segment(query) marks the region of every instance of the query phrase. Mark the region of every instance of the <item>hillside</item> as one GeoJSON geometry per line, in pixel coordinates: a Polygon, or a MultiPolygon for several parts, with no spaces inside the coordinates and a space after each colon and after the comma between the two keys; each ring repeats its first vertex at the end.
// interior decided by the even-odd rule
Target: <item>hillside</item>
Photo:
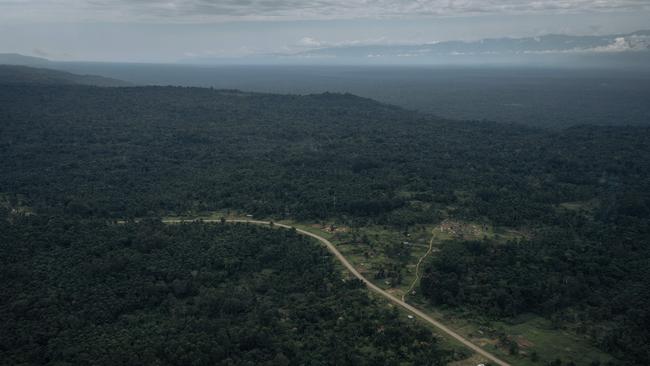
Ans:
{"type": "Polygon", "coordinates": [[[47,59],[38,57],[28,56],[23,55],[14,53],[0,53],[0,65],[11,65],[34,66],[40,66],[44,67],[51,62],[47,59]]]}
{"type": "MultiPolygon", "coordinates": [[[[106,223],[119,219],[236,212],[277,220],[288,219],[308,223],[330,223],[349,228],[351,246],[374,243],[370,251],[356,254],[367,261],[384,245],[388,250],[391,278],[399,279],[401,269],[392,265],[411,255],[402,243],[416,228],[445,220],[468,221],[480,226],[504,227],[522,234],[501,240],[484,237],[449,240],[437,260],[425,263],[422,292],[433,305],[467,309],[474,316],[507,321],[527,311],[554,322],[561,330],[574,332],[626,364],[641,364],[648,360],[648,284],[645,275],[650,268],[650,195],[650,129],[646,127],[609,127],[581,126],[559,131],[548,131],[507,124],[443,120],[347,94],[280,95],[197,88],[163,87],[99,88],[76,85],[13,85],[0,85],[0,152],[0,174],[6,230],[21,231],[22,219],[53,217],[46,236],[29,236],[25,239],[65,257],[78,231],[68,223],[87,220],[106,223]],[[357,230],[371,227],[393,232],[397,239],[382,243],[374,236],[363,237],[357,230]],[[57,219],[67,222],[57,229],[57,219]]],[[[113,242],[78,257],[80,262],[107,255],[106,271],[119,271],[121,254],[167,247],[159,242],[139,244],[129,240],[113,242]]],[[[15,248],[22,236],[4,242],[5,258],[21,257],[25,264],[40,257],[39,250],[15,248]]],[[[529,362],[531,353],[514,351],[512,357],[519,362],[529,362]]],[[[19,284],[12,271],[3,273],[5,283],[19,284]]],[[[12,309],[17,298],[12,295],[2,306],[12,309]]],[[[554,355],[543,354],[541,359],[551,362],[554,355]]],[[[162,274],[168,283],[175,278],[162,274]]],[[[29,232],[41,233],[40,226],[29,232]]]]}
{"type": "Polygon", "coordinates": [[[127,86],[131,84],[115,79],[92,75],[79,75],[66,72],[48,69],[14,65],[4,65],[0,64],[0,84],[28,84],[55,85],[62,84],[89,85],[106,87],[127,86]]]}
{"type": "Polygon", "coordinates": [[[559,129],[581,124],[602,125],[647,125],[650,121],[650,104],[646,101],[650,92],[650,78],[648,73],[634,73],[623,70],[556,69],[522,68],[478,68],[413,66],[409,67],[391,66],[382,67],[340,66],[214,66],[90,63],[56,63],[51,66],[71,73],[100,75],[127,81],[137,85],[165,85],[209,87],[281,94],[307,94],[329,92],[346,92],[406,108],[458,120],[486,120],[517,123],[537,127],[559,129]]]}

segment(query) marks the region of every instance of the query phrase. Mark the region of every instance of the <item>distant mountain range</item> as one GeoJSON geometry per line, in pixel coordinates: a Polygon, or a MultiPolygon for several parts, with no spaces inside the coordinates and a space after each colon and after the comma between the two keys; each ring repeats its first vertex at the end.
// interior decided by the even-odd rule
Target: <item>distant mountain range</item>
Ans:
{"type": "MultiPolygon", "coordinates": [[[[90,85],[107,87],[124,86],[129,86],[129,83],[119,80],[93,75],[79,75],[61,71],[17,65],[0,65],[0,84],[31,84],[54,85],[65,84],[90,85]]],[[[22,60],[28,59],[28,57],[23,56],[22,60]]],[[[14,60],[21,60],[21,58],[14,58],[14,60]]]]}
{"type": "Polygon", "coordinates": [[[322,64],[439,64],[506,63],[562,63],[578,61],[597,64],[602,63],[632,62],[642,65],[650,59],[650,30],[645,30],[627,34],[620,34],[596,36],[578,36],[553,34],[536,37],[514,38],[493,38],[474,41],[449,41],[418,44],[379,44],[363,45],[323,46],[295,52],[255,55],[235,59],[195,58],[181,60],[190,63],[299,63],[322,64]]]}
{"type": "Polygon", "coordinates": [[[620,35],[592,36],[546,35],[538,37],[481,39],[477,41],[452,41],[410,45],[372,45],[358,46],[326,47],[299,53],[294,55],[299,57],[312,56],[332,56],[377,58],[378,57],[421,57],[444,56],[479,55],[551,54],[574,53],[606,53],[636,51],[650,51],[650,31],[640,31],[629,34],[620,35]]]}
{"type": "MultiPolygon", "coordinates": [[[[593,36],[581,36],[550,34],[537,37],[511,38],[491,38],[474,41],[448,41],[417,44],[373,44],[333,45],[321,44],[317,47],[303,48],[292,52],[250,55],[239,57],[220,58],[196,56],[179,60],[178,64],[225,65],[271,65],[275,64],[338,65],[501,65],[538,66],[601,67],[612,67],[650,70],[650,30],[644,30],[631,33],[593,36]]],[[[50,61],[43,58],[13,54],[0,54],[0,64],[23,65],[77,71],[69,65],[76,63],[50,61]]]]}

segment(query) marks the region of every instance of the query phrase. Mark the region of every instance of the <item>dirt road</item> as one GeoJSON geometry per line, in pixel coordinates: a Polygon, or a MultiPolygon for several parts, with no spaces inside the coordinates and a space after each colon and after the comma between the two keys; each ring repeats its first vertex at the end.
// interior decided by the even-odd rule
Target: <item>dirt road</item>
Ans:
{"type": "MultiPolygon", "coordinates": [[[[358,279],[360,280],[369,288],[380,295],[386,298],[393,303],[407,310],[440,330],[458,341],[470,349],[484,357],[490,361],[502,366],[511,366],[508,363],[500,359],[471,342],[441,323],[414,307],[380,288],[360,274],[337,249],[330,241],[320,236],[298,228],[294,229],[299,233],[314,238],[326,246],[329,251],[358,279]]],[[[271,222],[254,220],[226,220],[226,222],[237,223],[247,223],[261,225],[271,225],[271,222]]],[[[171,219],[162,221],[166,223],[175,223],[188,222],[193,220],[186,220],[171,219]]],[[[291,226],[279,223],[273,223],[273,226],[291,229],[291,226]]],[[[221,220],[201,220],[204,222],[218,222],[221,220]]]]}
{"type": "Polygon", "coordinates": [[[421,264],[426,257],[432,252],[433,248],[433,242],[435,237],[433,233],[433,231],[436,229],[432,229],[432,236],[430,240],[427,252],[418,260],[415,270],[415,278],[410,286],[406,292],[402,295],[401,300],[404,301],[406,296],[411,293],[417,283],[419,279],[419,269],[421,264]]]}

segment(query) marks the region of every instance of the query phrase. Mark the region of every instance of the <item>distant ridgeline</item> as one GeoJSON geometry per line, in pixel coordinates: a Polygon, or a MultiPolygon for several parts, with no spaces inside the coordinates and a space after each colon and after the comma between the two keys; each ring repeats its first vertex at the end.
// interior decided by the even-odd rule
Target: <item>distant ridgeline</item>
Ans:
{"type": "Polygon", "coordinates": [[[109,87],[126,86],[131,84],[119,80],[92,75],[79,75],[55,70],[15,65],[5,65],[0,63],[0,84],[29,84],[52,85],[64,85],[68,84],[89,85],[109,87]]]}
{"type": "MultiPolygon", "coordinates": [[[[304,96],[261,94],[194,88],[160,87],[103,88],[75,85],[39,85],[6,82],[0,89],[0,185],[5,236],[23,222],[25,213],[74,221],[145,217],[229,209],[240,210],[261,217],[307,220],[333,219],[348,225],[380,224],[402,229],[451,217],[527,229],[531,239],[495,247],[487,241],[450,243],[437,257],[450,259],[428,263],[422,288],[432,302],[478,309],[500,318],[528,311],[579,323],[598,345],[632,365],[650,361],[650,292],[647,274],[650,269],[650,128],[581,126],[553,132],[513,125],[442,120],[351,95],[321,94],[304,96]]],[[[37,257],[44,265],[61,254],[67,257],[69,223],[43,237],[14,233],[2,242],[2,261],[27,261],[37,257]],[[39,258],[41,246],[52,252],[39,258]],[[32,244],[15,248],[26,239],[32,244]]],[[[52,298],[29,297],[20,306],[14,294],[1,300],[1,309],[19,309],[32,301],[56,301],[52,298]]],[[[21,284],[16,276],[30,276],[30,266],[11,272],[3,265],[3,283],[21,284]]],[[[105,243],[106,249],[89,249],[88,259],[110,249],[120,256],[128,242],[105,243]]],[[[3,343],[0,350],[12,349],[12,343],[3,343]]],[[[174,288],[174,276],[164,278],[174,288]]]]}
{"type": "MultiPolygon", "coordinates": [[[[302,65],[275,63],[248,64],[243,60],[235,66],[234,59],[228,59],[227,64],[209,63],[148,64],[81,62],[59,62],[13,54],[0,54],[0,64],[15,64],[60,70],[68,73],[96,75],[127,81],[133,85],[167,85],[209,87],[284,94],[304,94],[328,92],[351,93],[383,102],[456,120],[487,120],[558,129],[581,124],[604,125],[650,125],[650,47],[650,32],[637,32],[631,35],[604,37],[586,37],[550,36],[521,39],[498,39],[481,42],[441,42],[434,45],[386,46],[349,47],[335,50],[358,55],[357,59],[369,63],[333,65],[313,64],[302,65]],[[504,52],[512,57],[522,57],[533,60],[527,62],[474,66],[463,65],[458,58],[483,58],[482,53],[497,57],[504,52]],[[543,58],[555,58],[559,56],[578,59],[568,64],[554,65],[543,62],[543,58]],[[373,65],[378,58],[367,58],[367,53],[383,53],[389,61],[373,65]],[[442,64],[434,61],[448,53],[460,53],[467,56],[448,55],[452,60],[442,64]],[[640,66],[617,63],[618,58],[633,61],[640,66]],[[422,58],[417,65],[403,64],[422,58]],[[483,52],[474,52],[471,48],[481,48],[483,52]],[[403,53],[418,57],[399,57],[403,53]],[[602,62],[590,66],[589,60],[602,62]],[[550,49],[557,49],[555,53],[546,53],[550,49]]],[[[124,83],[89,76],[61,75],[42,75],[46,70],[31,70],[34,74],[27,78],[50,82],[52,77],[62,83],[86,84],[106,86],[120,86],[124,83]]],[[[312,53],[328,53],[331,49],[316,49],[305,55],[293,57],[297,60],[319,60],[312,53]]],[[[339,55],[339,62],[349,59],[344,55],[339,55]]],[[[9,74],[15,74],[19,71],[13,68],[9,74]]],[[[26,78],[22,69],[21,78],[26,78]]]]}
{"type": "Polygon", "coordinates": [[[48,59],[39,57],[29,56],[13,53],[0,53],[0,65],[17,65],[39,67],[48,67],[51,63],[48,59]]]}

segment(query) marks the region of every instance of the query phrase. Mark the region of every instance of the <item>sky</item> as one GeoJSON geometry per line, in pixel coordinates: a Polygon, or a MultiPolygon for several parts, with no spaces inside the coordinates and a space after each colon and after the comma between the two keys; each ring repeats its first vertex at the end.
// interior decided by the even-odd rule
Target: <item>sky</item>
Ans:
{"type": "Polygon", "coordinates": [[[583,35],[623,33],[650,28],[650,0],[322,0],[32,0],[0,0],[0,53],[17,53],[65,61],[180,62],[197,58],[234,58],[249,55],[272,53],[294,53],[321,47],[345,45],[429,43],[450,40],[474,40],[491,37],[514,37],[535,36],[552,33],[583,35]]]}

